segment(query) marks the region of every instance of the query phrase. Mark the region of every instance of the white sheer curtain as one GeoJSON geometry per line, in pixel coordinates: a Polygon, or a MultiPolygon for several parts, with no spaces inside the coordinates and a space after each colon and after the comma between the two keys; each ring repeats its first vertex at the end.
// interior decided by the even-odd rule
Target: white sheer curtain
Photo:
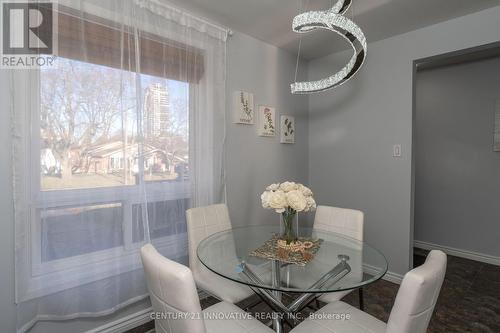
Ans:
{"type": "Polygon", "coordinates": [[[16,298],[18,306],[18,332],[30,331],[42,320],[59,320],[106,315],[148,297],[138,251],[144,243],[151,242],[167,257],[187,263],[187,246],[185,211],[189,207],[219,202],[224,199],[223,151],[225,136],[225,30],[155,0],[89,0],[83,1],[59,0],[58,17],[58,56],[54,65],[32,70],[11,70],[14,197],[16,237],[16,298]]]}

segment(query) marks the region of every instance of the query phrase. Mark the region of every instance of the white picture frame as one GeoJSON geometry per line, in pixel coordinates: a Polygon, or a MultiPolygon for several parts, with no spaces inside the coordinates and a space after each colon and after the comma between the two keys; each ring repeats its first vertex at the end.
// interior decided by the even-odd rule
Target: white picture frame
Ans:
{"type": "Polygon", "coordinates": [[[274,137],[276,133],[276,127],[277,129],[276,120],[276,111],[274,107],[267,106],[261,105],[258,109],[258,135],[266,137],[274,137]]]}
{"type": "Polygon", "coordinates": [[[295,120],[293,116],[285,115],[281,115],[280,118],[280,142],[284,144],[291,144],[295,143],[295,120]]]}
{"type": "Polygon", "coordinates": [[[235,91],[233,94],[234,107],[233,122],[239,124],[254,125],[254,98],[253,93],[241,91],[235,91]]]}

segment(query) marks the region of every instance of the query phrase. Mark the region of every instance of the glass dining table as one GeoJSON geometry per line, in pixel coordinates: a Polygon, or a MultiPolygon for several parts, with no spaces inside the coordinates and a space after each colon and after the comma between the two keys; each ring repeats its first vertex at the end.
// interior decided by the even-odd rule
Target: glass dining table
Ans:
{"type": "Polygon", "coordinates": [[[278,259],[268,259],[255,256],[255,250],[280,233],[280,226],[265,225],[238,227],[216,233],[201,241],[197,249],[197,256],[205,267],[219,276],[250,287],[266,303],[273,309],[273,329],[279,333],[283,332],[283,322],[285,321],[291,326],[296,324],[297,314],[313,300],[326,293],[332,293],[361,288],[380,279],[387,271],[387,261],[382,253],[367,243],[332,232],[308,228],[298,228],[297,236],[320,241],[320,245],[312,260],[303,265],[286,263],[278,259]],[[293,300],[286,302],[282,297],[285,292],[293,300]]]}

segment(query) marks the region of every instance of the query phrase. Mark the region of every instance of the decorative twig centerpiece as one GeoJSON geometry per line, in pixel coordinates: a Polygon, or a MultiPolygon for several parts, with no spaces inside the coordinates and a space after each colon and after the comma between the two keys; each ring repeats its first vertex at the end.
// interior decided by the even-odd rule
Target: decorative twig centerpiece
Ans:
{"type": "Polygon", "coordinates": [[[267,209],[274,209],[277,213],[281,214],[281,220],[283,224],[283,231],[281,238],[284,242],[279,242],[288,248],[302,247],[298,245],[290,247],[290,244],[295,242],[297,238],[296,232],[293,228],[293,222],[297,215],[298,212],[305,212],[313,210],[317,207],[313,196],[313,192],[307,187],[301,184],[292,182],[283,182],[269,185],[261,196],[262,206],[267,209]]]}

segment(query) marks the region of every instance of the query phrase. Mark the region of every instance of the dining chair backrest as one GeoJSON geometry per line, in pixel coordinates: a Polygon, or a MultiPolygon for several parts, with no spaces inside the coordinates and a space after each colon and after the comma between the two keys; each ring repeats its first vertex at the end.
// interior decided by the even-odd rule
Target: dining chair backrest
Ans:
{"type": "Polygon", "coordinates": [[[434,310],[444,278],[446,270],[447,256],[441,251],[433,250],[428,255],[424,264],[408,272],[404,277],[400,287],[392,310],[388,321],[386,333],[425,333],[434,310]]]}
{"type": "Polygon", "coordinates": [[[216,204],[213,205],[188,209],[186,213],[188,237],[189,259],[189,265],[192,271],[198,271],[202,269],[200,261],[198,259],[196,251],[201,240],[215,233],[222,231],[232,229],[227,206],[224,204],[216,204]]]}
{"type": "MultiPolygon", "coordinates": [[[[318,230],[337,233],[342,236],[362,242],[363,240],[363,233],[364,215],[362,211],[350,209],[328,206],[319,205],[316,210],[313,229],[318,230]]],[[[349,263],[351,270],[347,276],[339,283],[346,282],[353,280],[360,282],[363,278],[363,244],[346,239],[343,240],[339,238],[337,241],[339,245],[343,245],[345,248],[343,253],[350,257],[349,263]]],[[[329,251],[320,250],[317,256],[317,261],[322,261],[327,267],[332,260],[329,251]]]]}
{"type": "Polygon", "coordinates": [[[150,295],[152,306],[154,311],[159,318],[155,320],[156,333],[206,333],[205,325],[201,315],[201,308],[195,284],[191,270],[187,267],[166,258],[157,252],[151,244],[147,244],[141,248],[141,258],[145,272],[147,285],[150,295]],[[190,314],[186,318],[185,314],[190,314]]]}
{"type": "Polygon", "coordinates": [[[361,241],[363,241],[363,233],[364,213],[358,210],[319,205],[321,206],[317,206],[313,228],[316,229],[333,232],[361,241]]]}

